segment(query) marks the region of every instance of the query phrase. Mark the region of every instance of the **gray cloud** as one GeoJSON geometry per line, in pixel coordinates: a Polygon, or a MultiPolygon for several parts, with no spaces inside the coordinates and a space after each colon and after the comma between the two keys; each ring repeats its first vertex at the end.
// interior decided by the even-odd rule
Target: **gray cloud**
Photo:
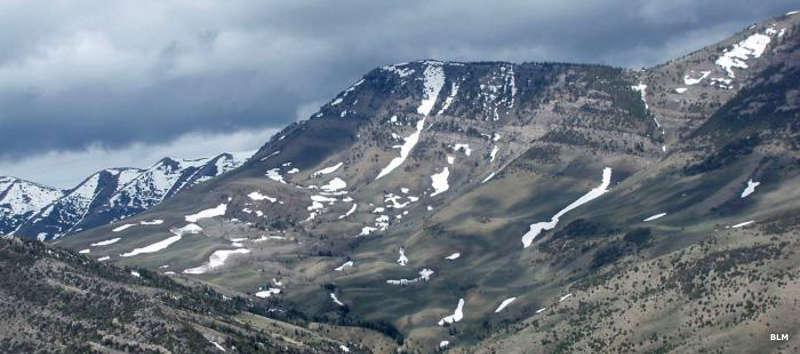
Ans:
{"type": "Polygon", "coordinates": [[[313,112],[315,107],[377,65],[418,59],[592,62],[632,67],[657,64],[723,38],[753,22],[793,10],[794,0],[761,1],[725,0],[622,1],[618,0],[507,1],[488,4],[483,1],[312,1],[228,2],[194,0],[165,2],[119,1],[0,1],[0,23],[4,23],[0,46],[0,160],[4,165],[48,153],[90,152],[98,148],[123,151],[136,144],[164,144],[188,133],[236,134],[278,127],[313,112]]]}

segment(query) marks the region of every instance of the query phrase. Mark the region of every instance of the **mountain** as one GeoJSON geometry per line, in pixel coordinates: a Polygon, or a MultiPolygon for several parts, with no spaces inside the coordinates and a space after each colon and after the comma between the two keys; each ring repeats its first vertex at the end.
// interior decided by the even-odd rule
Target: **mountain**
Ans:
{"type": "Polygon", "coordinates": [[[0,177],[0,234],[6,234],[16,230],[28,219],[35,213],[56,200],[63,196],[64,192],[55,188],[44,186],[31,182],[11,177],[0,177]]]}
{"type": "Polygon", "coordinates": [[[450,350],[457,352],[737,352],[796,351],[789,341],[770,341],[770,333],[798,333],[800,310],[795,305],[800,244],[797,237],[800,176],[798,71],[800,67],[800,15],[785,15],[752,26],[726,40],[649,69],[631,70],[598,65],[558,63],[448,62],[429,60],[377,67],[342,91],[309,119],[286,127],[238,168],[177,195],[125,221],[89,229],[53,243],[120,265],[142,267],[182,281],[198,280],[243,293],[287,301],[289,308],[318,322],[376,328],[402,341],[401,350],[423,352],[450,350]]]}
{"type": "Polygon", "coordinates": [[[191,159],[193,160],[165,158],[147,169],[127,168],[111,168],[94,173],[73,189],[62,191],[11,178],[4,177],[1,181],[17,181],[8,185],[8,191],[1,195],[0,207],[4,208],[0,220],[4,226],[0,229],[0,233],[17,235],[25,237],[35,237],[40,240],[54,239],[90,228],[121,220],[146,210],[177,194],[184,189],[211,179],[237,167],[247,158],[246,154],[235,154],[224,153],[212,158],[191,159]]]}

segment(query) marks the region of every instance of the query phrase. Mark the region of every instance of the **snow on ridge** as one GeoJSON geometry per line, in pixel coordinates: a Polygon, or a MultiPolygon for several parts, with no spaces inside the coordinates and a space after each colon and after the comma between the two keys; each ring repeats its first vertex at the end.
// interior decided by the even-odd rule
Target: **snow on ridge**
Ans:
{"type": "Polygon", "coordinates": [[[407,137],[401,147],[400,156],[392,159],[387,166],[382,169],[376,178],[376,180],[389,174],[403,163],[419,140],[419,138],[424,127],[425,117],[427,117],[437,100],[440,91],[444,83],[445,79],[444,72],[440,63],[431,62],[427,64],[423,77],[424,81],[423,98],[416,112],[424,116],[416,124],[416,131],[407,137]]]}
{"type": "Polygon", "coordinates": [[[667,215],[666,211],[661,213],[657,214],[651,216],[644,219],[643,218],[643,222],[647,222],[655,220],[667,215]]]}
{"type": "Polygon", "coordinates": [[[560,211],[548,221],[531,224],[529,231],[524,234],[521,240],[525,248],[529,247],[537,235],[545,230],[551,230],[556,226],[561,216],[574,209],[599,197],[607,192],[611,181],[611,176],[612,170],[609,166],[603,169],[602,183],[599,186],[591,190],[560,211]]]}
{"type": "Polygon", "coordinates": [[[10,213],[6,216],[23,215],[32,212],[36,212],[55,202],[64,195],[63,191],[30,182],[10,177],[0,177],[0,195],[5,194],[0,201],[0,205],[4,205],[0,210],[0,214],[4,213],[3,209],[8,210],[10,213]]]}
{"type": "Polygon", "coordinates": [[[768,31],[767,34],[755,33],[751,35],[747,38],[733,45],[733,48],[724,52],[714,63],[725,70],[730,78],[735,78],[734,68],[746,69],[749,66],[745,63],[750,57],[759,58],[765,52],[767,45],[772,41],[768,31]]]}
{"type": "Polygon", "coordinates": [[[432,197],[442,193],[449,189],[448,179],[449,175],[449,167],[444,167],[441,172],[435,174],[431,176],[432,184],[434,191],[430,196],[432,197]]]}
{"type": "Polygon", "coordinates": [[[800,13],[800,10],[794,10],[796,11],[791,11],[786,13],[785,16],[790,16],[800,13]]]}
{"type": "Polygon", "coordinates": [[[235,254],[246,254],[250,253],[250,250],[245,248],[238,248],[240,249],[228,250],[219,250],[215,251],[211,254],[207,263],[197,267],[186,269],[182,272],[185,274],[203,274],[223,266],[229,257],[235,254]]]}
{"type": "Polygon", "coordinates": [[[740,198],[745,198],[754,192],[756,187],[760,186],[760,182],[755,182],[751,179],[750,178],[747,182],[747,186],[746,187],[741,194],[740,198]]]}
{"type": "Polygon", "coordinates": [[[452,324],[460,321],[463,317],[463,307],[465,303],[463,298],[460,298],[457,307],[452,315],[449,315],[441,319],[438,323],[439,326],[444,326],[446,322],[448,324],[452,324]]]}
{"type": "Polygon", "coordinates": [[[490,153],[490,162],[492,162],[495,160],[496,156],[496,155],[499,151],[499,147],[496,145],[494,145],[490,153]]]}
{"type": "Polygon", "coordinates": [[[490,180],[495,176],[496,172],[491,172],[488,176],[481,181],[481,184],[488,182],[490,180]]]}
{"type": "Polygon", "coordinates": [[[218,216],[221,216],[225,214],[227,209],[227,204],[222,203],[217,206],[213,208],[203,210],[194,214],[186,215],[184,219],[188,222],[194,223],[201,219],[210,218],[218,216]]]}
{"type": "Polygon", "coordinates": [[[445,75],[441,63],[427,62],[425,70],[423,73],[424,79],[423,98],[417,111],[420,115],[427,116],[429,115],[438,98],[438,96],[445,81],[445,75]]]}
{"type": "Polygon", "coordinates": [[[407,63],[401,63],[399,64],[389,65],[381,67],[382,70],[391,72],[397,75],[402,78],[409,76],[415,73],[415,69],[405,68],[401,67],[407,65],[407,63]]]}
{"type": "Polygon", "coordinates": [[[336,164],[335,165],[324,168],[312,173],[312,177],[314,177],[318,176],[332,173],[339,169],[343,164],[343,162],[340,162],[336,164]]]}
{"type": "Polygon", "coordinates": [[[563,302],[564,301],[570,297],[574,295],[571,293],[569,293],[565,295],[560,297],[559,302],[563,302]]]}
{"type": "Polygon", "coordinates": [[[159,225],[163,224],[164,220],[160,219],[155,219],[151,220],[144,220],[139,223],[142,225],[159,225]]]}
{"type": "Polygon", "coordinates": [[[89,244],[91,247],[104,246],[110,245],[115,243],[122,239],[118,237],[119,238],[114,238],[89,244]]]}
{"type": "Polygon", "coordinates": [[[504,309],[510,304],[517,299],[515,298],[517,297],[513,297],[503,300],[501,303],[494,312],[497,313],[501,312],[504,309]]]}

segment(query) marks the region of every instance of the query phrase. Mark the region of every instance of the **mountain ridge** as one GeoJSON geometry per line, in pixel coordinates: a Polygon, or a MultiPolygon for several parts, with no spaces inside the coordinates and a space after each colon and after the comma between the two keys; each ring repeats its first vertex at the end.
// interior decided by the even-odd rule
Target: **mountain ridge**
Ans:
{"type": "Polygon", "coordinates": [[[126,225],[156,219],[164,224],[148,227],[111,224],[58,240],[56,245],[83,251],[98,259],[167,273],[177,279],[197,279],[260,297],[274,297],[295,302],[293,309],[326,321],[386,323],[404,336],[402,350],[473,352],[661,351],[787,349],[787,344],[745,339],[770,333],[777,316],[792,334],[800,327],[786,317],[798,313],[791,296],[800,283],[791,275],[800,265],[788,255],[800,249],[796,231],[800,176],[797,145],[779,143],[797,138],[796,82],[799,20],[793,15],[765,21],[726,40],[665,64],[641,71],[586,64],[542,63],[455,63],[426,60],[378,67],[328,101],[308,120],[290,125],[268,141],[244,165],[125,221],[126,225]]]}
{"type": "Polygon", "coordinates": [[[210,158],[186,159],[163,158],[148,168],[107,168],[93,173],[73,188],[62,190],[13,177],[0,177],[0,181],[9,181],[7,186],[0,183],[0,206],[5,213],[0,219],[0,233],[9,235],[18,234],[33,236],[41,240],[53,239],[79,231],[84,228],[105,224],[129,217],[152,207],[192,185],[200,183],[229,171],[245,161],[249,153],[222,153],[210,158]],[[15,210],[12,199],[32,199],[23,191],[15,191],[11,189],[14,183],[38,186],[41,190],[50,191],[48,197],[25,210],[15,210]]]}

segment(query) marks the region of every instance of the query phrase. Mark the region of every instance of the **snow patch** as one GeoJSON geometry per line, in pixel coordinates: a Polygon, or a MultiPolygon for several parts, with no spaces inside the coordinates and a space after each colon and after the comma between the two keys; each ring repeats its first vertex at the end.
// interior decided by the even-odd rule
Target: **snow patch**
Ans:
{"type": "Polygon", "coordinates": [[[286,184],[286,182],[283,177],[280,173],[280,169],[278,168],[275,168],[268,170],[265,175],[267,178],[271,179],[280,183],[286,184]]]}
{"type": "Polygon", "coordinates": [[[114,238],[106,240],[90,244],[90,246],[94,247],[99,246],[105,246],[113,244],[119,241],[122,238],[114,238]]]}
{"type": "Polygon", "coordinates": [[[194,223],[201,219],[210,218],[218,216],[221,216],[225,214],[227,209],[227,204],[221,202],[217,207],[206,209],[194,214],[186,215],[185,218],[186,222],[194,223]]]}
{"type": "Polygon", "coordinates": [[[435,174],[431,176],[432,184],[434,191],[430,196],[432,197],[442,193],[449,189],[448,179],[449,175],[449,167],[444,167],[441,172],[435,174]]]}
{"type": "Polygon", "coordinates": [[[241,248],[233,250],[218,250],[213,252],[209,258],[208,263],[194,268],[190,268],[183,271],[183,273],[188,274],[203,274],[215,269],[223,266],[229,257],[235,254],[245,254],[250,253],[250,249],[241,248]]]}
{"type": "Polygon", "coordinates": [[[339,190],[343,189],[347,187],[347,183],[339,177],[336,177],[330,181],[326,184],[320,187],[321,190],[328,192],[335,192],[339,190]]]}
{"type": "Polygon", "coordinates": [[[347,261],[338,267],[333,270],[338,271],[343,271],[344,269],[353,267],[354,263],[353,261],[347,261]]]}
{"type": "Polygon", "coordinates": [[[747,186],[741,194],[740,198],[745,198],[754,192],[756,187],[760,186],[760,182],[755,182],[751,179],[750,178],[747,182],[747,186]]]}
{"type": "Polygon", "coordinates": [[[755,223],[754,219],[749,221],[744,222],[731,226],[731,228],[739,228],[755,223]]]}
{"type": "Polygon", "coordinates": [[[256,297],[263,298],[268,298],[272,296],[273,295],[277,295],[281,293],[281,289],[277,288],[269,288],[269,289],[261,291],[259,291],[254,294],[256,297]]]}
{"type": "Polygon", "coordinates": [[[493,312],[497,313],[501,312],[504,309],[510,304],[517,299],[515,298],[517,297],[513,297],[503,300],[496,310],[493,312]]]}
{"type": "Polygon", "coordinates": [[[403,248],[400,248],[399,253],[399,257],[397,261],[396,261],[399,265],[404,266],[406,266],[408,262],[408,259],[403,248]]]}
{"type": "Polygon", "coordinates": [[[358,206],[355,202],[350,209],[344,214],[339,216],[338,219],[340,220],[345,218],[349,216],[355,212],[358,206]]]}
{"type": "Polygon", "coordinates": [[[321,169],[317,171],[312,174],[312,177],[329,174],[334,172],[340,168],[343,164],[343,162],[339,162],[338,164],[321,169]]]}
{"type": "Polygon", "coordinates": [[[647,222],[655,220],[667,215],[666,211],[662,213],[656,214],[651,216],[644,219],[643,222],[647,222]]]}
{"type": "Polygon", "coordinates": [[[128,257],[135,256],[140,254],[153,253],[160,251],[168,247],[172,244],[180,240],[184,234],[196,234],[202,231],[202,228],[195,224],[191,223],[179,229],[172,230],[174,236],[168,238],[141,248],[137,248],[130,252],[121,254],[122,257],[128,257]]]}
{"type": "Polygon", "coordinates": [[[460,254],[459,252],[456,252],[444,258],[447,260],[448,260],[452,261],[457,259],[460,258],[460,254]]]}
{"type": "Polygon", "coordinates": [[[119,232],[127,229],[131,227],[136,226],[136,224],[125,224],[112,229],[112,232],[119,232]]]}
{"type": "Polygon", "coordinates": [[[599,186],[591,190],[553,216],[550,221],[534,223],[530,225],[530,229],[522,238],[522,242],[525,248],[529,247],[532,243],[536,236],[544,230],[551,230],[556,226],[561,216],[574,209],[599,197],[607,192],[611,181],[611,175],[612,171],[610,167],[606,167],[603,171],[602,181],[599,186]]]}
{"type": "Polygon", "coordinates": [[[685,93],[688,89],[684,87],[679,87],[681,88],[675,88],[675,92],[679,94],[681,94],[685,93]]]}
{"type": "Polygon", "coordinates": [[[450,324],[460,321],[463,317],[463,313],[464,299],[460,298],[457,307],[452,315],[447,316],[441,319],[438,323],[439,326],[444,326],[445,323],[450,324]]]}
{"type": "Polygon", "coordinates": [[[276,203],[277,199],[260,193],[259,191],[255,191],[253,192],[252,192],[247,195],[251,200],[256,201],[267,200],[272,203],[276,203]]]}
{"type": "Polygon", "coordinates": [[[637,84],[639,85],[631,86],[631,87],[634,91],[638,91],[640,93],[641,99],[644,104],[646,110],[650,109],[646,100],[646,91],[647,85],[646,85],[642,83],[637,84]]]}
{"type": "Polygon", "coordinates": [[[755,33],[744,40],[734,44],[733,48],[724,52],[715,62],[718,65],[724,69],[730,78],[735,78],[734,68],[746,69],[749,66],[745,63],[750,57],[759,58],[764,52],[771,39],[769,35],[765,34],[755,33]]]}
{"type": "Polygon", "coordinates": [[[345,306],[345,304],[340,301],[337,297],[335,293],[330,293],[330,297],[334,303],[340,306],[345,306]]]}
{"type": "Polygon", "coordinates": [[[694,85],[699,83],[711,73],[711,71],[702,71],[700,72],[701,76],[699,77],[693,77],[693,75],[694,71],[693,71],[685,75],[684,76],[684,84],[689,86],[694,85]]]}
{"type": "Polygon", "coordinates": [[[471,150],[469,144],[454,144],[452,147],[453,151],[457,152],[459,151],[463,151],[466,156],[470,156],[471,154],[471,150]]]}

